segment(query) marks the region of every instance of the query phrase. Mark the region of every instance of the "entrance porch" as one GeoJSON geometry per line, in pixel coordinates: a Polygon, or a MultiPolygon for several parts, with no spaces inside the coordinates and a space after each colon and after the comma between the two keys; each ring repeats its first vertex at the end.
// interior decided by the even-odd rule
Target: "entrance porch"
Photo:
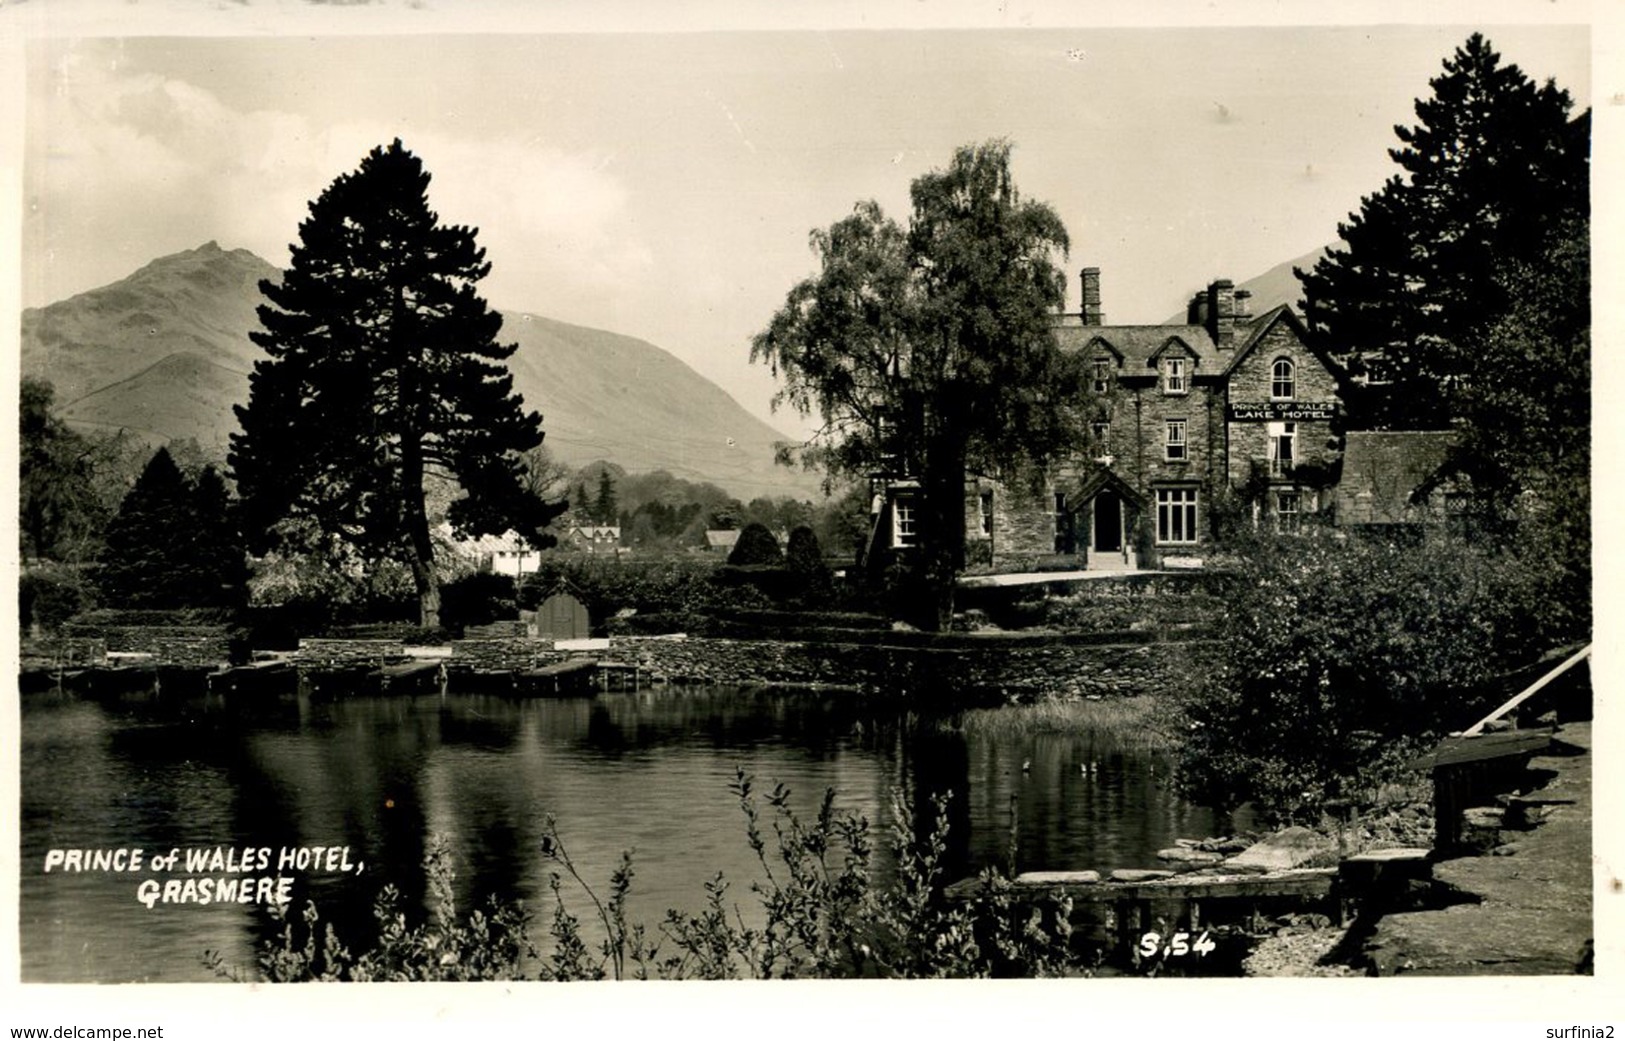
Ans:
{"type": "Polygon", "coordinates": [[[1145,505],[1141,497],[1112,471],[1102,469],[1088,476],[1077,491],[1068,498],[1067,505],[1078,522],[1080,554],[1085,570],[1091,572],[1128,572],[1139,570],[1138,555],[1133,545],[1135,524],[1145,505]]]}

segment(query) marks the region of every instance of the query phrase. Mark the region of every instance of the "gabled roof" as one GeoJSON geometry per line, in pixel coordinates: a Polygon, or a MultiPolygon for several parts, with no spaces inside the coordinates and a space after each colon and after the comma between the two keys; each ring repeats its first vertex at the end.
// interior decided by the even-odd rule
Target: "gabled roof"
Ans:
{"type": "Polygon", "coordinates": [[[1195,359],[1195,376],[1228,376],[1280,322],[1288,324],[1300,342],[1335,376],[1341,373],[1340,367],[1313,343],[1301,319],[1288,304],[1280,304],[1257,316],[1237,320],[1232,348],[1219,350],[1206,326],[1190,324],[1149,325],[1085,325],[1076,314],[1061,316],[1055,327],[1056,340],[1063,350],[1094,354],[1105,349],[1122,361],[1123,376],[1148,375],[1155,369],[1159,356],[1177,344],[1195,359]]]}
{"type": "Polygon", "coordinates": [[[1342,476],[1335,494],[1339,524],[1388,524],[1420,522],[1426,515],[1417,502],[1417,492],[1426,488],[1447,462],[1456,437],[1451,431],[1350,431],[1346,436],[1342,476]]]}
{"type": "Polygon", "coordinates": [[[1078,487],[1066,494],[1066,507],[1070,510],[1076,510],[1103,489],[1110,488],[1125,500],[1142,509],[1146,506],[1146,500],[1115,471],[1105,466],[1099,466],[1084,475],[1078,487]]]}
{"type": "Polygon", "coordinates": [[[1197,359],[1197,364],[1200,368],[1200,356],[1197,350],[1185,338],[1178,336],[1170,336],[1164,342],[1147,360],[1153,367],[1163,354],[1181,353],[1197,359]]]}
{"type": "Polygon", "coordinates": [[[722,530],[712,529],[705,532],[707,544],[710,548],[718,549],[723,548],[732,548],[738,541],[741,533],[737,530],[722,530]]]}
{"type": "Polygon", "coordinates": [[[1155,359],[1173,344],[1181,345],[1195,360],[1198,370],[1218,371],[1216,347],[1206,329],[1198,325],[1138,325],[1085,326],[1080,324],[1063,323],[1054,330],[1062,350],[1085,351],[1098,351],[1104,347],[1123,361],[1125,373],[1137,375],[1143,370],[1155,368],[1155,359]]]}
{"type": "Polygon", "coordinates": [[[1233,356],[1225,368],[1226,375],[1239,365],[1278,323],[1285,322],[1291,327],[1299,341],[1335,376],[1339,370],[1323,352],[1315,348],[1305,326],[1289,305],[1280,304],[1251,320],[1250,325],[1237,327],[1247,330],[1247,335],[1237,345],[1233,356]]]}

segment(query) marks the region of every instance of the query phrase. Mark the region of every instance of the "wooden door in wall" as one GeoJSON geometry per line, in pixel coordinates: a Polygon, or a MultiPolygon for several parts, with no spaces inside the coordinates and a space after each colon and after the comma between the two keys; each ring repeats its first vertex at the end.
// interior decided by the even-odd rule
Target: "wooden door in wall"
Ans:
{"type": "Polygon", "coordinates": [[[1099,492],[1093,499],[1092,550],[1097,553],[1119,553],[1123,547],[1122,501],[1116,492],[1106,489],[1099,492]]]}

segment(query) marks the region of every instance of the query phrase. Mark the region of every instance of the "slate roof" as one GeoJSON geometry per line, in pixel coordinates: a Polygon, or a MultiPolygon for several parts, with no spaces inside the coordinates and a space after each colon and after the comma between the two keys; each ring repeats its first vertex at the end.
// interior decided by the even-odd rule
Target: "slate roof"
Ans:
{"type": "Polygon", "coordinates": [[[712,529],[705,532],[708,547],[712,549],[731,549],[737,542],[741,532],[737,530],[720,530],[712,529]]]}
{"type": "Polygon", "coordinates": [[[1241,362],[1277,321],[1287,321],[1295,327],[1300,339],[1307,341],[1300,321],[1288,305],[1282,304],[1259,315],[1237,321],[1232,348],[1220,351],[1205,326],[1189,324],[1150,325],[1084,325],[1077,314],[1063,316],[1054,330],[1061,349],[1076,351],[1107,349],[1122,360],[1120,374],[1124,376],[1155,375],[1158,357],[1176,344],[1184,345],[1185,353],[1196,358],[1193,376],[1216,376],[1227,372],[1241,362]]]}
{"type": "Polygon", "coordinates": [[[1456,435],[1449,431],[1350,431],[1346,436],[1342,477],[1335,494],[1337,516],[1339,525],[1414,523],[1426,519],[1425,507],[1412,501],[1417,490],[1432,480],[1446,463],[1456,435]]]}
{"type": "Polygon", "coordinates": [[[1075,315],[1057,327],[1055,333],[1062,350],[1083,351],[1098,339],[1123,362],[1121,373],[1125,375],[1155,375],[1155,359],[1173,340],[1185,345],[1187,353],[1196,357],[1195,373],[1199,375],[1218,373],[1222,368],[1219,354],[1208,331],[1201,325],[1118,325],[1084,326],[1075,315]]]}

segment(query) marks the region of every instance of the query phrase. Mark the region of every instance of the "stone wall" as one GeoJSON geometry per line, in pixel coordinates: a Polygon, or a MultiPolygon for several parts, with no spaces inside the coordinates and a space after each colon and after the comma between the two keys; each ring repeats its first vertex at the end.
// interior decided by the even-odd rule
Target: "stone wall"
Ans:
{"type": "MultiPolygon", "coordinates": [[[[1119,696],[1171,689],[1208,644],[1198,641],[1170,642],[1148,633],[1063,635],[879,633],[830,631],[817,639],[773,640],[702,637],[611,637],[607,650],[563,651],[546,639],[496,637],[455,641],[447,665],[450,672],[522,672],[577,657],[637,666],[645,682],[784,685],[839,688],[926,698],[1029,701],[1047,697],[1119,696]]],[[[81,634],[57,642],[52,649],[82,658],[90,648],[100,660],[106,651],[150,654],[156,663],[171,665],[214,665],[226,662],[225,632],[185,633],[159,627],[101,627],[97,636],[81,634]]],[[[404,647],[394,640],[302,639],[295,661],[300,667],[325,670],[376,667],[405,658],[404,647]]]]}
{"type": "MultiPolygon", "coordinates": [[[[1292,401],[1300,403],[1336,402],[1338,390],[1335,378],[1300,340],[1287,322],[1278,322],[1237,366],[1230,380],[1230,402],[1270,402],[1272,365],[1283,358],[1293,363],[1294,391],[1292,401]]],[[[1253,467],[1268,468],[1270,422],[1229,422],[1227,434],[1230,446],[1228,478],[1233,487],[1245,485],[1253,467]]],[[[1326,473],[1339,458],[1331,420],[1301,420],[1294,423],[1293,463],[1326,473]]],[[[1271,492],[1299,491],[1299,508],[1302,513],[1315,512],[1330,503],[1330,497],[1321,497],[1315,489],[1299,489],[1290,473],[1271,477],[1271,492]]],[[[1261,506],[1270,521],[1280,502],[1273,493],[1261,506]]]]}
{"type": "Polygon", "coordinates": [[[153,626],[69,623],[63,627],[63,636],[71,641],[99,642],[104,653],[150,655],[152,660],[169,665],[202,667],[223,664],[230,659],[229,644],[226,627],[221,625],[195,625],[153,626]]]}
{"type": "Polygon", "coordinates": [[[1057,552],[1057,524],[1054,489],[1049,485],[1037,491],[1021,486],[1008,486],[987,478],[976,478],[966,481],[966,536],[968,572],[1077,568],[1080,559],[1075,552],[1057,552]],[[988,507],[984,531],[984,505],[988,507]]]}
{"type": "Polygon", "coordinates": [[[300,666],[319,668],[343,668],[363,666],[379,667],[401,659],[405,656],[403,643],[397,640],[326,638],[301,638],[296,660],[300,666]]]}
{"type": "Polygon", "coordinates": [[[1137,643],[1084,642],[1051,636],[1040,640],[964,637],[914,646],[862,641],[774,641],[692,637],[612,637],[607,652],[557,652],[547,640],[491,639],[457,641],[448,665],[452,670],[510,671],[530,669],[579,655],[638,667],[646,681],[678,683],[763,684],[844,688],[876,692],[977,699],[1034,700],[1047,697],[1119,696],[1172,689],[1207,644],[1145,641],[1137,643]]]}
{"type": "Polygon", "coordinates": [[[88,636],[46,636],[41,638],[23,640],[20,650],[24,669],[33,668],[78,667],[99,667],[106,663],[107,644],[103,638],[88,636]]]}
{"type": "Polygon", "coordinates": [[[547,638],[497,637],[492,636],[453,641],[451,658],[447,662],[447,669],[453,671],[524,671],[565,660],[569,655],[554,650],[553,640],[547,638]]]}

